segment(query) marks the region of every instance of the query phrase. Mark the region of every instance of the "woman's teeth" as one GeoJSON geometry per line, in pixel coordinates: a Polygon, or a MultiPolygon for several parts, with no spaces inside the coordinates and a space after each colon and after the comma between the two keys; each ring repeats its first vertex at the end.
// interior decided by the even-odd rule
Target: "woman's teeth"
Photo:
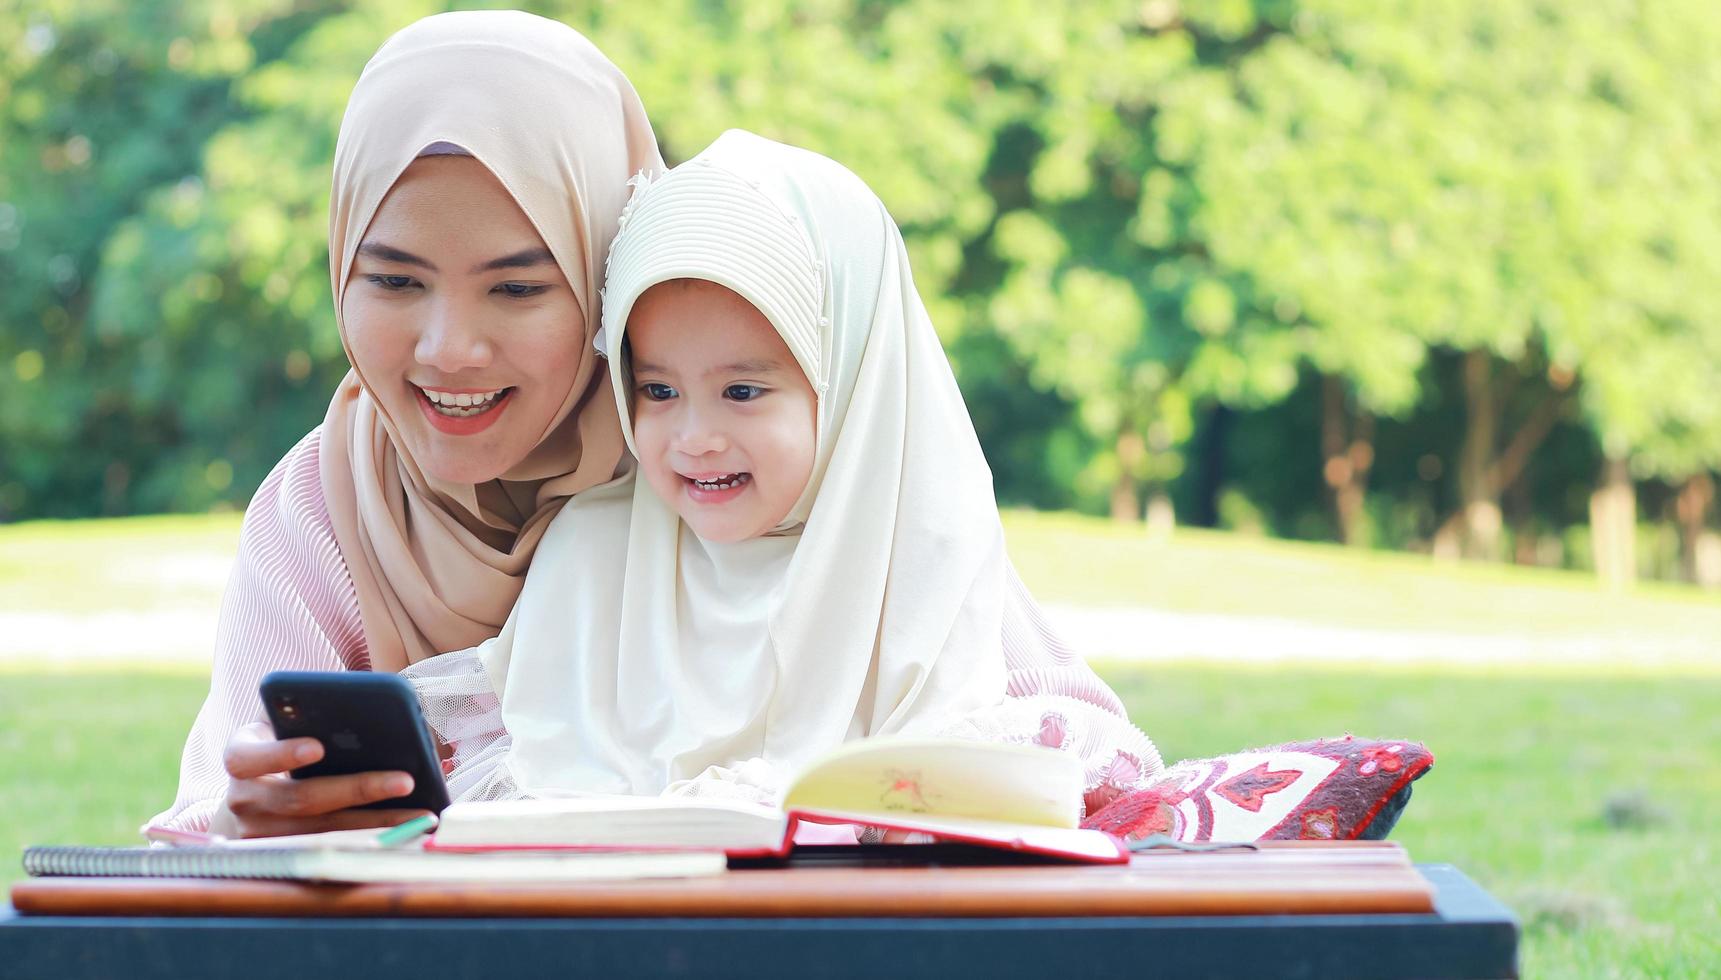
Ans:
{"type": "Polygon", "coordinates": [[[744,473],[729,474],[713,480],[689,479],[697,488],[707,491],[719,491],[726,490],[743,485],[750,480],[750,474],[744,473]]]}
{"type": "Polygon", "coordinates": [[[477,393],[456,393],[440,392],[421,388],[420,390],[438,414],[449,417],[458,418],[472,417],[483,413],[493,408],[498,397],[507,392],[509,388],[477,393]]]}

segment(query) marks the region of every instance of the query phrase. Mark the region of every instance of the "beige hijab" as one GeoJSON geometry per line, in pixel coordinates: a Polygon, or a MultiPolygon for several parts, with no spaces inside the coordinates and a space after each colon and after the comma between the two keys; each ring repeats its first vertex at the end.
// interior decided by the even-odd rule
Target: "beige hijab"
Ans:
{"type": "Polygon", "coordinates": [[[991,476],[944,353],[912,280],[902,239],[880,200],[852,173],[826,157],[732,130],[695,158],[638,192],[609,260],[604,338],[624,419],[628,410],[620,351],[628,313],[641,293],[656,282],[685,277],[719,282],[744,296],[773,323],[818,393],[817,448],[810,484],[779,533],[733,544],[702,541],[641,480],[623,479],[574,499],[553,523],[514,614],[498,637],[479,648],[487,675],[501,696],[512,783],[530,795],[572,791],[655,794],[733,778],[765,789],[843,741],[880,734],[937,732],[1006,698],[1006,659],[1002,640],[1007,568],[991,476]]]}
{"type": "MultiPolygon", "coordinates": [[[[330,211],[330,266],[337,321],[356,249],[386,194],[407,165],[429,148],[456,147],[481,161],[513,196],[542,237],[581,303],[585,322],[569,325],[569,342],[588,352],[599,325],[602,264],[616,230],[632,173],[663,166],[643,106],[624,75],[579,33],[562,24],[518,11],[453,12],[424,18],[391,37],[367,64],[353,92],[338,136],[330,211]]],[[[336,538],[354,581],[372,668],[392,672],[444,650],[465,648],[495,635],[509,615],[543,531],[569,495],[612,479],[623,457],[623,441],[603,365],[588,355],[569,379],[561,410],[528,457],[499,479],[483,485],[451,484],[431,478],[402,450],[395,426],[355,366],[334,396],[322,429],[321,476],[336,538]]],[[[346,325],[340,322],[342,342],[352,360],[346,325]]]]}

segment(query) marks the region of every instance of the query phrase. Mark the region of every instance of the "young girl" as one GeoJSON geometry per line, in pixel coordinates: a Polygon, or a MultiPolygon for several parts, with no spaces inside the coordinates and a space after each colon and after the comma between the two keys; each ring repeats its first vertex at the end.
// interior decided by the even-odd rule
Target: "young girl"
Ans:
{"type": "Polygon", "coordinates": [[[1036,742],[1078,753],[1087,764],[1089,809],[1159,772],[1161,759],[1109,690],[1077,657],[1053,643],[1008,562],[989,471],[942,348],[914,287],[901,237],[882,204],[858,178],[832,160],[735,130],[654,183],[641,176],[609,257],[599,349],[608,359],[623,430],[639,465],[634,474],[573,498],[549,527],[514,614],[495,641],[412,668],[435,725],[458,749],[450,787],[460,799],[575,792],[713,795],[768,801],[801,766],[845,740],[896,732],[1036,742]]]}

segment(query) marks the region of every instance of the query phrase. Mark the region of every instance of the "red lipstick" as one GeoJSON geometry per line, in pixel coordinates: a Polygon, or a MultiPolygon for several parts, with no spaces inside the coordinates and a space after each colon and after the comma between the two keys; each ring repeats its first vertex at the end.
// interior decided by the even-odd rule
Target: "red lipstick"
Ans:
{"type": "MultiPolygon", "coordinates": [[[[451,417],[438,412],[423,390],[414,384],[413,392],[421,410],[431,425],[441,433],[458,436],[473,435],[483,431],[494,425],[508,406],[516,389],[511,387],[506,389],[494,399],[491,407],[475,415],[460,417],[451,417]]],[[[495,389],[476,389],[464,391],[444,389],[436,389],[440,392],[455,394],[471,394],[495,389]]]]}

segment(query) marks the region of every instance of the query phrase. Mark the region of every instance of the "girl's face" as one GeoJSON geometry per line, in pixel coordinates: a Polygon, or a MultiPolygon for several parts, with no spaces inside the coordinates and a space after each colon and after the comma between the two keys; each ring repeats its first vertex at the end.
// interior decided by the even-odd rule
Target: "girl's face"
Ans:
{"type": "Polygon", "coordinates": [[[628,320],[634,435],[647,483],[703,540],[733,543],[766,533],[785,519],[809,481],[815,455],[817,398],[806,377],[782,339],[763,314],[732,290],[701,280],[677,280],[652,286],[637,300],[628,320]]]}
{"type": "Polygon", "coordinates": [[[343,299],[342,313],[355,365],[397,428],[405,449],[431,477],[454,483],[480,483],[498,478],[525,459],[556,420],[585,351],[582,307],[540,236],[513,198],[481,163],[471,157],[435,156],[417,159],[389,191],[359,246],[343,299]]]}

